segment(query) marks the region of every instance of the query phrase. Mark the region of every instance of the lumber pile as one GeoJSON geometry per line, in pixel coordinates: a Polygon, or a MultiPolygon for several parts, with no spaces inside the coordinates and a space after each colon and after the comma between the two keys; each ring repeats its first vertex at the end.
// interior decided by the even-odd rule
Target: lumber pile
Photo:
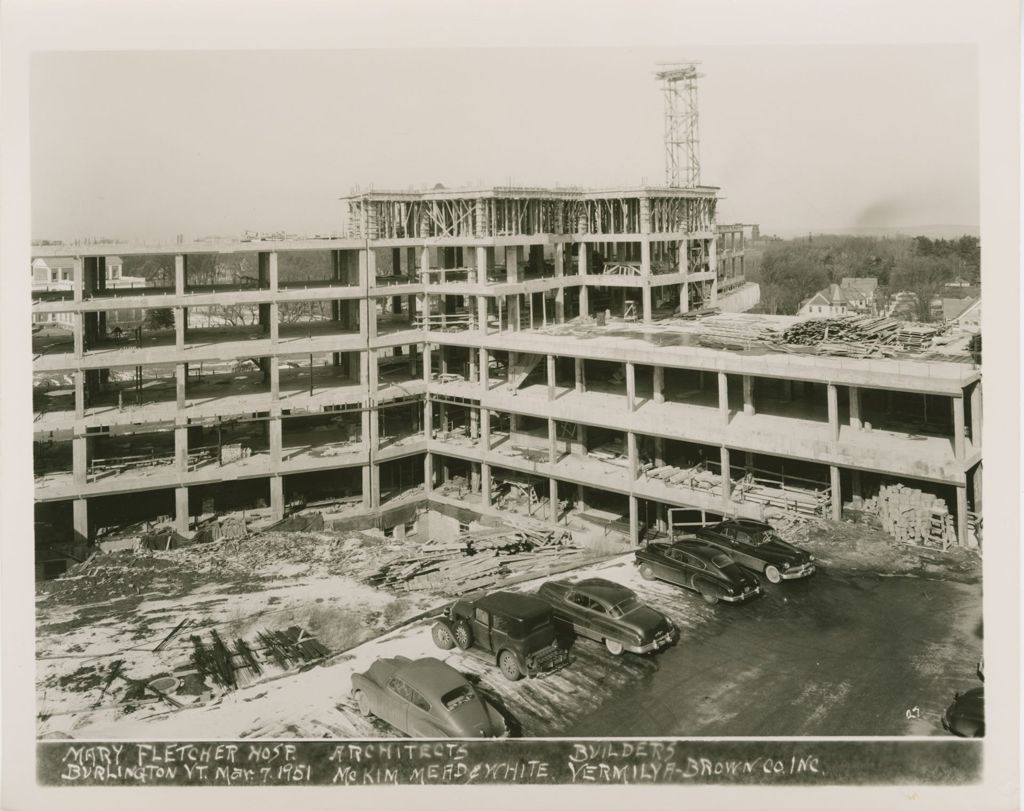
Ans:
{"type": "Polygon", "coordinates": [[[878,516],[885,531],[894,537],[897,543],[943,550],[957,543],[955,521],[944,500],[922,491],[898,484],[882,486],[877,496],[863,500],[864,511],[878,516]]]}
{"type": "Polygon", "coordinates": [[[661,480],[670,485],[684,487],[693,490],[717,491],[720,487],[720,476],[706,469],[706,465],[702,462],[688,468],[682,468],[670,465],[653,467],[646,471],[646,477],[661,480]]]}
{"type": "Polygon", "coordinates": [[[832,492],[828,488],[818,489],[810,487],[798,487],[759,480],[749,475],[733,485],[732,500],[736,502],[751,502],[759,504],[766,508],[776,508],[799,515],[809,517],[826,517],[829,513],[832,492]]]}
{"type": "Polygon", "coordinates": [[[200,636],[192,635],[190,641],[193,647],[190,660],[201,677],[208,677],[217,684],[229,689],[234,689],[260,676],[268,663],[273,663],[282,669],[317,661],[331,654],[329,650],[305,631],[294,625],[283,631],[273,631],[265,630],[257,634],[258,647],[252,647],[244,639],[238,638],[231,644],[225,642],[215,629],[209,631],[209,645],[200,636]]]}
{"type": "Polygon", "coordinates": [[[508,527],[467,530],[450,540],[432,539],[414,549],[397,555],[384,562],[363,580],[369,585],[397,590],[434,590],[453,595],[490,587],[510,577],[544,569],[585,554],[585,550],[572,547],[572,534],[565,530],[541,529],[521,525],[508,527]]]}
{"type": "Polygon", "coordinates": [[[856,357],[887,357],[896,355],[901,351],[919,352],[929,348],[934,338],[940,334],[940,329],[934,326],[921,324],[909,324],[894,318],[858,315],[830,318],[809,319],[793,325],[783,332],[781,339],[782,345],[814,347],[817,351],[829,354],[856,357]]]}

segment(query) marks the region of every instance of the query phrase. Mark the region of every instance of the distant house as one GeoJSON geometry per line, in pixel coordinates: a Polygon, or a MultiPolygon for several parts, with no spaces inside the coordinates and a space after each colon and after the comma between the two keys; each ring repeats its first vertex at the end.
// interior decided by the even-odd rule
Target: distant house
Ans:
{"type": "MultiPolygon", "coordinates": [[[[73,290],[75,261],[69,257],[37,258],[31,264],[33,293],[69,292],[73,290]]],[[[123,259],[117,256],[107,256],[106,261],[105,286],[109,288],[122,288],[145,287],[147,283],[144,277],[127,276],[123,275],[123,259]]],[[[52,325],[71,329],[73,320],[70,312],[33,314],[32,321],[33,325],[52,325]]],[[[113,311],[108,317],[108,322],[133,322],[141,319],[141,311],[134,309],[113,311]]]]}
{"type": "Polygon", "coordinates": [[[859,313],[868,314],[875,314],[877,311],[876,298],[878,290],[878,280],[873,277],[844,277],[840,286],[852,309],[859,313]]]}
{"type": "Polygon", "coordinates": [[[943,321],[947,323],[955,323],[958,327],[967,332],[980,332],[981,326],[981,299],[943,298],[942,303],[942,311],[943,321]]]}
{"type": "Polygon", "coordinates": [[[834,284],[820,291],[803,303],[797,314],[802,315],[812,315],[818,317],[831,317],[850,314],[854,312],[854,308],[846,293],[840,285],[834,284]]]}

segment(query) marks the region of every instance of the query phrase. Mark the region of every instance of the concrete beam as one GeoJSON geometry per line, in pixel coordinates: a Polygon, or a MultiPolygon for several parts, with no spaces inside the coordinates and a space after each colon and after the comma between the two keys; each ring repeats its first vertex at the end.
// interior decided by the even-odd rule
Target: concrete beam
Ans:
{"type": "Polygon", "coordinates": [[[842,513],[843,497],[841,487],[840,470],[838,466],[832,465],[830,469],[831,505],[831,519],[839,522],[842,518],[842,513]]]}

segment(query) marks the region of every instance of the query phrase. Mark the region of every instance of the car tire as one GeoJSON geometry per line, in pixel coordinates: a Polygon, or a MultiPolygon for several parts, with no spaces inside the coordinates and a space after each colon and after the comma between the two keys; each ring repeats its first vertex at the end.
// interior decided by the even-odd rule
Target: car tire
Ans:
{"type": "Polygon", "coordinates": [[[782,581],[782,576],[779,570],[776,566],[769,564],[764,568],[764,575],[769,582],[776,585],[782,581]]]}
{"type": "Polygon", "coordinates": [[[701,585],[697,588],[705,603],[709,605],[714,605],[718,603],[720,599],[719,595],[713,591],[710,587],[701,585]]]}
{"type": "Polygon", "coordinates": [[[473,638],[471,627],[464,619],[456,620],[452,628],[452,634],[455,644],[462,650],[467,650],[472,646],[473,638]]]}
{"type": "Polygon", "coordinates": [[[640,569],[640,573],[644,580],[655,580],[655,575],[654,571],[652,567],[648,565],[643,565],[640,569]]]}
{"type": "Polygon", "coordinates": [[[605,638],[604,644],[609,653],[615,656],[623,655],[624,647],[622,643],[611,639],[605,638]]]}
{"type": "Polygon", "coordinates": [[[500,653],[498,659],[498,665],[504,677],[510,681],[516,681],[522,678],[522,673],[515,655],[510,651],[505,650],[500,653]]]}
{"type": "Polygon", "coordinates": [[[370,706],[369,698],[363,690],[355,690],[354,697],[360,714],[365,717],[372,717],[372,712],[370,706]]]}
{"type": "Polygon", "coordinates": [[[432,628],[432,637],[434,642],[437,647],[443,650],[450,650],[455,647],[456,641],[448,627],[443,622],[436,622],[432,628]]]}

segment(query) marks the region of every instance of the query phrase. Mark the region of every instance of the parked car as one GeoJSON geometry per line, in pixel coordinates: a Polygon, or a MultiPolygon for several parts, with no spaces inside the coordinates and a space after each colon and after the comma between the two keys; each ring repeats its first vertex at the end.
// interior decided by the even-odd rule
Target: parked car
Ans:
{"type": "Polygon", "coordinates": [[[377,716],[408,736],[438,738],[473,738],[502,737],[507,734],[503,718],[458,671],[440,660],[428,657],[414,660],[401,656],[379,659],[364,673],[352,674],[352,693],[362,716],[377,716]]]}
{"type": "Polygon", "coordinates": [[[696,530],[693,535],[705,543],[716,546],[726,553],[742,566],[763,575],[771,583],[811,576],[816,569],[813,555],[783,540],[769,523],[747,519],[728,519],[719,523],[696,530]]]}
{"type": "Polygon", "coordinates": [[[961,737],[984,737],[985,722],[984,717],[984,687],[977,687],[962,693],[955,693],[953,702],[946,710],[942,718],[942,725],[948,732],[961,737]]]}
{"type": "Polygon", "coordinates": [[[515,681],[525,676],[545,676],[571,662],[569,651],[556,644],[553,610],[547,602],[535,596],[505,591],[499,591],[476,598],[458,600],[447,607],[432,628],[434,642],[440,649],[449,650],[456,647],[496,664],[507,679],[515,681]]]}
{"type": "Polygon", "coordinates": [[[721,600],[729,602],[743,602],[761,594],[761,587],[756,578],[745,571],[729,556],[716,546],[694,539],[669,544],[657,542],[650,543],[636,551],[635,562],[645,580],[660,579],[699,592],[707,604],[714,604],[721,600]]]}
{"type": "Polygon", "coordinates": [[[570,626],[577,634],[603,643],[611,654],[619,655],[626,651],[641,654],[652,652],[671,645],[678,637],[678,629],[665,615],[641,602],[636,593],[625,586],[603,578],[590,578],[575,582],[565,580],[544,582],[538,590],[538,595],[552,606],[556,621],[570,626]]]}

